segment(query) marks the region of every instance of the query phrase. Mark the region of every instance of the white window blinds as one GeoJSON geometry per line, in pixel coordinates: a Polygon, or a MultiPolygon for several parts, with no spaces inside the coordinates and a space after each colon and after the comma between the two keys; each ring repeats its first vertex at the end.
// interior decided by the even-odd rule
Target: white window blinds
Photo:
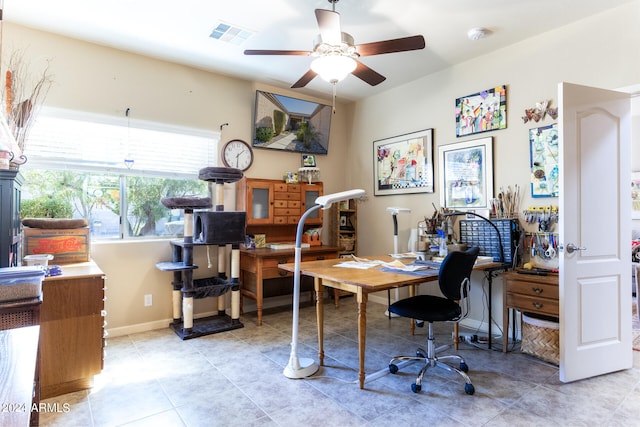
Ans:
{"type": "Polygon", "coordinates": [[[65,169],[92,172],[98,171],[134,175],[186,178],[197,178],[198,172],[202,167],[217,166],[217,146],[220,136],[218,132],[168,125],[166,124],[91,114],[59,109],[44,108],[40,111],[29,132],[24,154],[28,157],[28,166],[52,169],[65,169]],[[124,160],[133,160],[128,166],[124,160]]]}

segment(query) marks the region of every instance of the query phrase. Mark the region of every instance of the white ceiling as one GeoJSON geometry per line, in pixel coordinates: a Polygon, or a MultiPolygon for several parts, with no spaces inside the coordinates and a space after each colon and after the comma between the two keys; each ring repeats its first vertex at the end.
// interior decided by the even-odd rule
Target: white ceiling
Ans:
{"type": "MultiPolygon", "coordinates": [[[[244,49],[312,50],[314,38],[318,32],[314,9],[332,9],[328,0],[99,0],[4,0],[4,20],[34,28],[203,69],[262,82],[287,89],[308,70],[311,58],[303,56],[244,56],[244,49]],[[224,43],[208,37],[220,21],[254,31],[254,35],[240,46],[224,43]]],[[[340,0],[335,6],[341,17],[342,31],[350,33],[358,44],[422,34],[426,40],[425,50],[364,57],[360,61],[386,77],[386,81],[373,88],[352,75],[338,84],[338,98],[353,100],[369,96],[569,23],[634,0],[340,0]],[[474,42],[467,39],[467,31],[475,27],[485,27],[493,33],[488,37],[474,42]]],[[[295,89],[305,94],[325,97],[331,94],[331,85],[316,77],[305,89],[295,89]]]]}

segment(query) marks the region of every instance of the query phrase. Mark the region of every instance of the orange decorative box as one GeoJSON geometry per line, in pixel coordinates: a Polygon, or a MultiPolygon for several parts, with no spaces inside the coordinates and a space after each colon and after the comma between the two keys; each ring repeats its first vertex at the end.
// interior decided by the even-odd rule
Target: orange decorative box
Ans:
{"type": "Polygon", "coordinates": [[[303,243],[307,243],[311,246],[320,246],[322,243],[320,239],[320,235],[318,234],[303,234],[302,237],[302,241],[303,243]]]}
{"type": "Polygon", "coordinates": [[[89,227],[76,228],[72,229],[47,229],[24,227],[24,255],[39,254],[51,254],[55,257],[50,263],[57,264],[62,264],[80,262],[87,262],[90,258],[90,232],[89,227]]]}

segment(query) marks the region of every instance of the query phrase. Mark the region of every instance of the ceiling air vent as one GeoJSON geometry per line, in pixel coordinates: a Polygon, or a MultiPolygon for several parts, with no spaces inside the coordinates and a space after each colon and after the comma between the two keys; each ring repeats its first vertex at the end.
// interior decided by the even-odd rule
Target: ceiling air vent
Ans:
{"type": "Polygon", "coordinates": [[[213,30],[210,35],[211,38],[224,42],[233,44],[240,45],[252,36],[254,32],[240,27],[222,22],[220,22],[213,30]]]}

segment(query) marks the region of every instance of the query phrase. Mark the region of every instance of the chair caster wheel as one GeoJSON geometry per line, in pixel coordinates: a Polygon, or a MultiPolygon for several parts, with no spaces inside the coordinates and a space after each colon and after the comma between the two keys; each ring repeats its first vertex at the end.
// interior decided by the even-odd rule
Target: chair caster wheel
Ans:
{"type": "Polygon", "coordinates": [[[417,357],[426,358],[426,355],[420,351],[417,351],[416,354],[417,357]]]}
{"type": "Polygon", "coordinates": [[[411,386],[411,388],[412,392],[417,393],[421,391],[421,385],[420,385],[413,383],[411,386]]]}
{"type": "Polygon", "coordinates": [[[389,364],[388,369],[389,367],[389,372],[392,374],[396,374],[398,372],[398,368],[397,365],[393,364],[389,364]]]}
{"type": "Polygon", "coordinates": [[[416,320],[415,322],[415,326],[420,328],[424,327],[424,321],[420,321],[416,320]]]}
{"type": "Polygon", "coordinates": [[[467,373],[469,369],[467,364],[464,362],[460,362],[460,366],[459,369],[463,372],[467,373]]]}
{"type": "Polygon", "coordinates": [[[469,395],[473,395],[475,391],[473,384],[467,383],[465,385],[465,393],[469,395]]]}

